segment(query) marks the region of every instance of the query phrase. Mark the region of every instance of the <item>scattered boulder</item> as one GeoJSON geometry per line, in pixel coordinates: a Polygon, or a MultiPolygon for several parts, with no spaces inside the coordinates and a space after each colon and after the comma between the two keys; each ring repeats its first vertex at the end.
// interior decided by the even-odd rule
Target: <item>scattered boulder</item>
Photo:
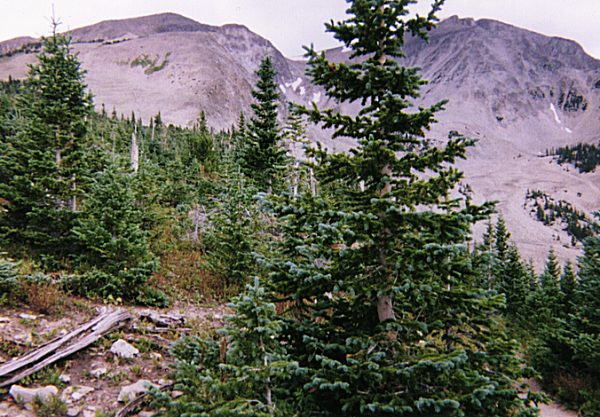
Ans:
{"type": "Polygon", "coordinates": [[[32,332],[26,332],[24,333],[19,333],[13,336],[13,340],[18,344],[23,345],[31,345],[33,341],[33,337],[31,333],[32,332]]]}
{"type": "Polygon", "coordinates": [[[124,340],[123,339],[119,339],[111,346],[110,351],[114,354],[120,357],[127,358],[132,358],[139,355],[139,350],[124,340]]]}
{"type": "Polygon", "coordinates": [[[7,317],[0,317],[0,323],[10,323],[11,319],[7,317]]]}
{"type": "Polygon", "coordinates": [[[100,367],[95,369],[94,369],[91,371],[90,372],[91,375],[97,378],[99,378],[107,374],[108,373],[108,369],[105,367],[100,367]]]}
{"type": "Polygon", "coordinates": [[[142,379],[133,384],[122,387],[119,394],[118,399],[119,402],[128,402],[132,401],[141,394],[147,392],[149,387],[153,387],[158,388],[158,386],[147,380],[142,379]]]}
{"type": "Polygon", "coordinates": [[[85,396],[90,393],[94,391],[94,388],[87,386],[70,386],[65,389],[62,394],[61,397],[62,400],[69,403],[72,402],[76,402],[80,400],[85,396]]]}
{"type": "Polygon", "coordinates": [[[9,391],[9,395],[18,403],[23,405],[27,409],[31,410],[32,408],[31,404],[36,397],[38,397],[43,400],[47,400],[50,396],[56,396],[58,393],[58,388],[51,385],[39,388],[27,388],[17,385],[12,385],[9,391]]]}
{"type": "Polygon", "coordinates": [[[69,384],[71,381],[71,376],[67,374],[62,374],[59,376],[59,380],[63,383],[66,384],[69,384]]]}
{"type": "Polygon", "coordinates": [[[37,319],[37,316],[25,313],[20,313],[18,317],[24,320],[28,320],[33,321],[37,319]]]}
{"type": "Polygon", "coordinates": [[[69,417],[78,417],[81,413],[81,408],[77,407],[72,407],[68,409],[67,412],[66,416],[69,417]]]}
{"type": "Polygon", "coordinates": [[[96,417],[96,411],[97,411],[96,407],[91,406],[87,406],[83,411],[83,417],[96,417]]]}

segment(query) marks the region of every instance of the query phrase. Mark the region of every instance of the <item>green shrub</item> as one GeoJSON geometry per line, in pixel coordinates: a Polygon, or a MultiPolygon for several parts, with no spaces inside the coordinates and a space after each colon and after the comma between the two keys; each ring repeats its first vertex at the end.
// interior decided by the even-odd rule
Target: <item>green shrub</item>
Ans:
{"type": "Polygon", "coordinates": [[[145,306],[150,306],[164,308],[169,306],[170,302],[168,296],[164,292],[152,287],[146,286],[141,289],[140,293],[135,300],[137,304],[145,306]]]}
{"type": "Polygon", "coordinates": [[[55,395],[50,395],[47,399],[43,399],[39,397],[35,397],[34,401],[32,402],[32,406],[33,410],[37,417],[60,417],[65,416],[68,410],[68,406],[60,397],[55,395]]]}
{"type": "Polygon", "coordinates": [[[17,282],[17,273],[18,263],[6,258],[0,257],[0,297],[6,293],[11,293],[16,286],[17,282]]]}

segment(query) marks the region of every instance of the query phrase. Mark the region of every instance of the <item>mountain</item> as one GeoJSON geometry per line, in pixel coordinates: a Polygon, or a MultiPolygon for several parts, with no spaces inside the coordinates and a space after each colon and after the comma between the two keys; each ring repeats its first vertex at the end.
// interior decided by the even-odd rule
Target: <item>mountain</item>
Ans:
{"type": "MultiPolygon", "coordinates": [[[[106,21],[68,32],[72,39],[73,49],[78,52],[82,65],[87,71],[86,81],[94,96],[97,107],[104,105],[109,112],[113,109],[128,116],[132,110],[146,121],[160,111],[164,122],[188,126],[195,121],[201,110],[205,111],[211,125],[216,128],[228,128],[238,117],[241,110],[248,111],[252,98],[250,93],[255,81],[254,73],[264,55],[272,55],[281,83],[291,82],[303,73],[303,64],[288,60],[268,41],[240,25],[227,25],[220,27],[205,25],[179,15],[168,13],[131,19],[106,21]]],[[[35,62],[36,40],[19,38],[0,43],[0,78],[7,78],[10,73],[15,78],[25,77],[28,64],[35,62]]]]}
{"type": "MultiPolygon", "coordinates": [[[[594,143],[600,139],[600,61],[589,56],[574,41],[546,36],[488,19],[477,20],[454,17],[442,21],[430,34],[429,42],[407,38],[405,64],[422,68],[423,77],[430,82],[422,88],[423,97],[415,104],[426,105],[445,99],[449,100],[429,136],[442,142],[452,130],[479,139],[469,158],[460,164],[477,201],[496,200],[524,256],[533,257],[540,266],[551,244],[562,259],[577,257],[581,246],[573,247],[562,225],[546,226],[536,220],[532,202],[526,200],[527,190],[540,190],[556,201],[565,201],[589,215],[600,207],[599,173],[580,174],[571,167],[557,165],[550,157],[544,157],[547,149],[581,142],[594,143]]],[[[130,19],[106,21],[69,32],[87,74],[86,80],[95,97],[96,106],[128,115],[132,111],[146,121],[160,111],[164,122],[185,125],[193,124],[202,109],[206,112],[209,124],[217,129],[232,126],[241,111],[248,113],[257,65],[266,54],[273,56],[283,100],[329,106],[352,112],[357,109],[327,100],[322,91],[312,86],[304,73],[306,63],[285,58],[270,42],[241,25],[209,26],[172,13],[130,19]]],[[[0,79],[25,77],[28,63],[33,63],[39,41],[31,38],[18,38],[0,43],[0,79]]],[[[332,143],[314,129],[312,134],[338,150],[347,149],[352,143],[342,140],[332,143]]],[[[349,53],[342,48],[325,51],[333,60],[348,61],[349,53]]]]}

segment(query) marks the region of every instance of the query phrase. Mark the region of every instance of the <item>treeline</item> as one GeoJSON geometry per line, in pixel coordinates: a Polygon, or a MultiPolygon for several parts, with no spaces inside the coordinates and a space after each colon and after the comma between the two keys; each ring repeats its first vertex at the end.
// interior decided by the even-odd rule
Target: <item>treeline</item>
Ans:
{"type": "Polygon", "coordinates": [[[572,237],[571,245],[576,246],[578,242],[582,242],[587,238],[595,235],[599,232],[599,227],[598,223],[588,218],[586,214],[574,208],[571,203],[561,200],[556,202],[545,193],[539,190],[530,190],[528,189],[526,193],[526,201],[530,200],[534,202],[535,215],[536,219],[546,225],[553,225],[558,221],[564,223],[564,230],[572,237]]]}
{"type": "Polygon", "coordinates": [[[595,144],[580,143],[574,146],[570,146],[548,149],[546,151],[546,156],[557,156],[558,163],[561,164],[568,163],[574,166],[582,173],[594,172],[597,166],[600,165],[600,147],[595,144]]]}

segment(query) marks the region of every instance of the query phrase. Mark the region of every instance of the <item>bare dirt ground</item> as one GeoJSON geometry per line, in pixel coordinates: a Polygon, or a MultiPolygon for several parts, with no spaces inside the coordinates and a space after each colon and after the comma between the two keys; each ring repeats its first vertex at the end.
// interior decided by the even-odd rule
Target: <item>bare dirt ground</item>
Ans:
{"type": "MultiPolygon", "coordinates": [[[[221,306],[201,307],[179,303],[166,310],[152,310],[162,314],[185,315],[185,328],[158,332],[153,332],[144,320],[138,317],[149,308],[125,307],[134,318],[124,327],[112,332],[89,347],[19,382],[23,386],[36,387],[52,385],[59,387],[59,395],[65,399],[73,416],[90,417],[107,416],[125,405],[117,401],[121,388],[141,380],[147,380],[158,385],[168,384],[169,372],[173,360],[169,353],[169,347],[184,334],[205,334],[222,325],[225,309],[221,306]],[[131,359],[120,358],[109,351],[112,345],[117,339],[123,339],[139,350],[139,355],[131,359]],[[80,398],[73,391],[88,392],[80,398]]],[[[29,310],[26,306],[0,307],[0,364],[29,351],[68,332],[95,316],[100,305],[84,300],[76,299],[69,301],[59,313],[45,315],[29,310]]],[[[6,390],[0,392],[0,417],[34,417],[34,413],[15,403],[6,390]]]]}

